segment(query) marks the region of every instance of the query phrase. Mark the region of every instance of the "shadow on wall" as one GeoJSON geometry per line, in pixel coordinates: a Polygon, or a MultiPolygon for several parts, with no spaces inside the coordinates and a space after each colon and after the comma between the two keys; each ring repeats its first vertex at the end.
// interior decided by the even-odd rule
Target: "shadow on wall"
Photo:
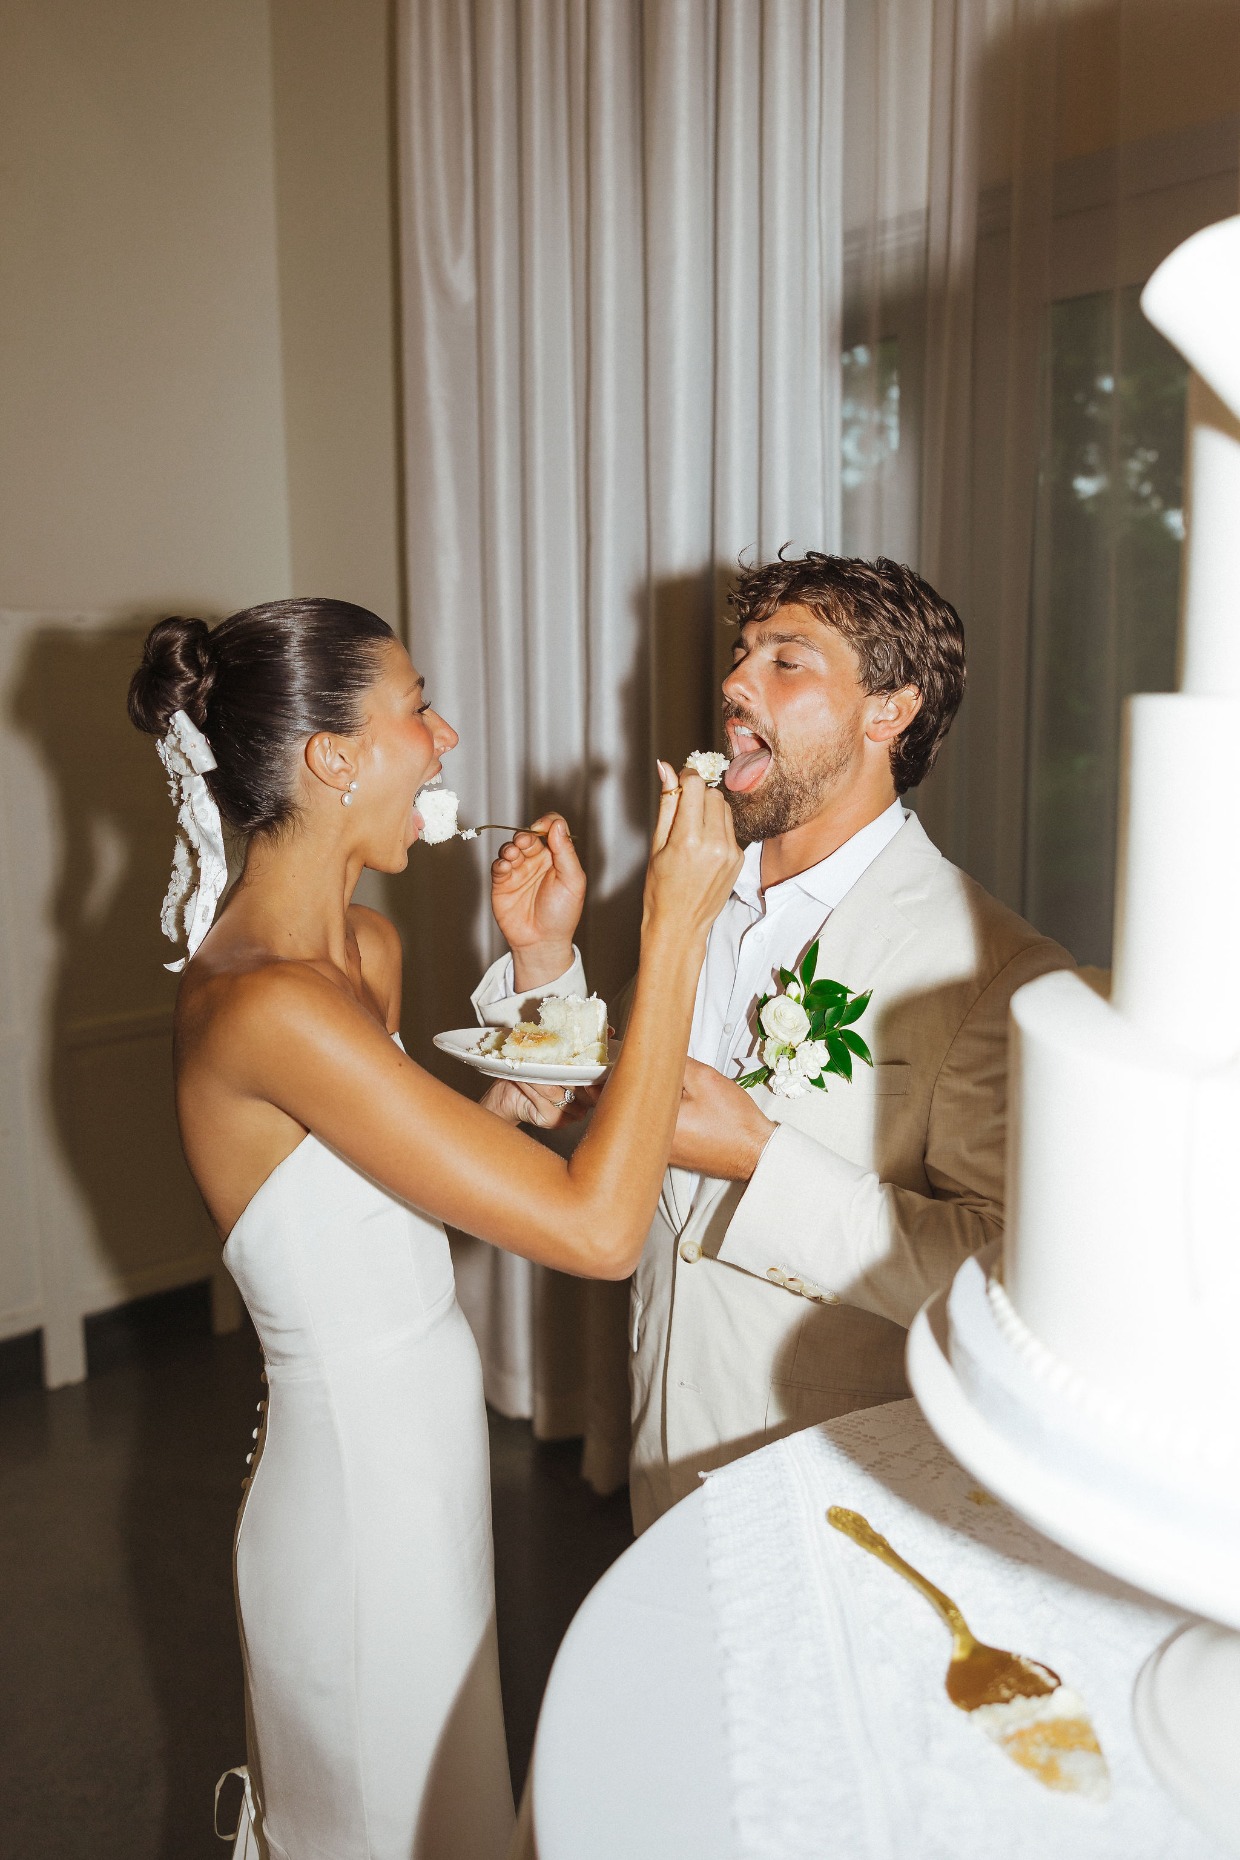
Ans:
{"type": "Polygon", "coordinates": [[[152,741],[132,730],[124,700],[146,628],[142,623],[100,625],[84,623],[33,626],[9,693],[9,719],[34,750],[24,794],[13,796],[25,865],[16,876],[30,911],[41,910],[43,920],[26,924],[25,986],[46,1005],[39,1040],[46,1094],[46,1142],[58,1152],[67,1207],[55,1209],[64,1296],[86,1310],[205,1275],[216,1262],[218,1243],[182,1160],[172,1099],[171,1020],[176,984],[161,965],[174,954],[159,930],[159,911],[170,868],[175,822],[152,741]]]}
{"type": "MultiPolygon", "coordinates": [[[[27,996],[29,1077],[42,1079],[31,1119],[43,1246],[54,1246],[63,1326],[76,1325],[82,1311],[210,1276],[219,1261],[219,1245],[181,1156],[173,1106],[170,1029],[177,980],[160,966],[174,954],[158,927],[174,837],[174,818],[154,745],[129,725],[124,702],[147,623],[32,620],[17,650],[5,707],[7,765],[18,781],[3,803],[16,811],[9,842],[20,849],[21,962],[27,996]]],[[[216,1396],[235,1409],[238,1391],[224,1380],[200,1333],[151,1340],[177,1363],[160,1378],[135,1368],[125,1386],[124,1464],[114,1522],[139,1670],[125,1682],[144,1709],[117,1744],[118,1788],[134,1805],[130,1830],[145,1860],[183,1860],[210,1852],[211,1759],[240,1760],[244,1728],[231,1593],[229,1512],[244,1472],[245,1432],[216,1450],[204,1489],[200,1455],[228,1431],[213,1409],[216,1396]],[[169,1373],[185,1383],[185,1401],[164,1412],[169,1373]],[[201,1562],[213,1568],[210,1609],[200,1606],[201,1562]],[[182,1431],[200,1414],[192,1441],[182,1431]]],[[[114,1405],[117,1387],[102,1375],[71,1401],[114,1405]]],[[[168,1324],[165,1303],[156,1300],[144,1322],[168,1324]]],[[[200,1299],[194,1324],[205,1327],[207,1300],[200,1299]]]]}

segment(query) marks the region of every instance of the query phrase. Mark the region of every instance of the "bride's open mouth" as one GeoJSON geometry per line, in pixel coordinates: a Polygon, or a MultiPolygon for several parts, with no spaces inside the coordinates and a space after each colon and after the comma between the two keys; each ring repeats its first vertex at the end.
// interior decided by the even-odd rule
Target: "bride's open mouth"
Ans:
{"type": "Polygon", "coordinates": [[[764,738],[751,728],[734,718],[724,721],[731,752],[731,760],[724,775],[724,784],[731,793],[747,793],[755,789],[765,776],[773,760],[772,750],[764,738]]]}
{"type": "Polygon", "coordinates": [[[417,804],[417,800],[423,789],[434,786],[442,779],[442,761],[437,760],[430,771],[420,781],[411,801],[411,819],[416,831],[420,835],[425,826],[425,820],[417,804]]]}

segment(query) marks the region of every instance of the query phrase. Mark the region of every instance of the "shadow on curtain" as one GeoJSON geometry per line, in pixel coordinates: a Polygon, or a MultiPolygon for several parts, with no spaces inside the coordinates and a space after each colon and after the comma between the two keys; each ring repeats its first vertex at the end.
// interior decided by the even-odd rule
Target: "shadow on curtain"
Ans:
{"type": "MultiPolygon", "coordinates": [[[[612,999],[634,967],[641,878],[656,786],[653,759],[711,745],[717,734],[721,575],[742,549],[833,545],[837,538],[840,8],[806,0],[736,7],[449,0],[403,7],[398,74],[410,640],[438,705],[462,733],[451,771],[467,819],[525,820],[550,803],[569,815],[592,887],[580,939],[592,982],[612,999]]],[[[586,1473],[604,1490],[623,1480],[627,1450],[625,1290],[554,1279],[490,1248],[457,1246],[459,1289],[481,1342],[489,1399],[548,1433],[586,1433],[586,1473]]],[[[435,888],[407,889],[416,1051],[437,1026],[462,1024],[468,990],[495,949],[479,852],[435,866],[435,888]]]]}

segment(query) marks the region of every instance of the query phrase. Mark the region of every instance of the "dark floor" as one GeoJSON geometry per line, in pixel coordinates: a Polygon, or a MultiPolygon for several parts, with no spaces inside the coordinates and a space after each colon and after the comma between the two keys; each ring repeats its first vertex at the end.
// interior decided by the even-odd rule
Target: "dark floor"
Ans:
{"type": "MultiPolygon", "coordinates": [[[[260,1390],[258,1352],[252,1333],[211,1337],[205,1288],[191,1288],[91,1321],[89,1380],[49,1395],[39,1386],[37,1339],[0,1344],[0,1852],[31,1860],[214,1860],[226,1850],[211,1837],[211,1797],[216,1776],[244,1758],[244,1723],[231,1584],[231,1534],[260,1390]]],[[[510,1753],[516,1790],[524,1779],[541,1694],[556,1647],[580,1600],[631,1539],[626,1493],[601,1501],[578,1478],[579,1443],[535,1443],[527,1424],[491,1418],[499,1634],[510,1753]]]]}

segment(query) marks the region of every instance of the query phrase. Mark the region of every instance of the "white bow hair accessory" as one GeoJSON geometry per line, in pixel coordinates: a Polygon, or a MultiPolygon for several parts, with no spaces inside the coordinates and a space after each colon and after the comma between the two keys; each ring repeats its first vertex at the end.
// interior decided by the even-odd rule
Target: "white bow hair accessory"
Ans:
{"type": "Polygon", "coordinates": [[[209,929],[228,876],[219,810],[203,777],[218,765],[207,739],[182,709],[172,715],[166,736],[155,746],[168,775],[170,796],[177,811],[177,833],[171,877],[161,910],[161,927],[166,937],[175,944],[184,930],[188,955],[163,966],[171,972],[180,972],[195,953],[209,929]]]}

